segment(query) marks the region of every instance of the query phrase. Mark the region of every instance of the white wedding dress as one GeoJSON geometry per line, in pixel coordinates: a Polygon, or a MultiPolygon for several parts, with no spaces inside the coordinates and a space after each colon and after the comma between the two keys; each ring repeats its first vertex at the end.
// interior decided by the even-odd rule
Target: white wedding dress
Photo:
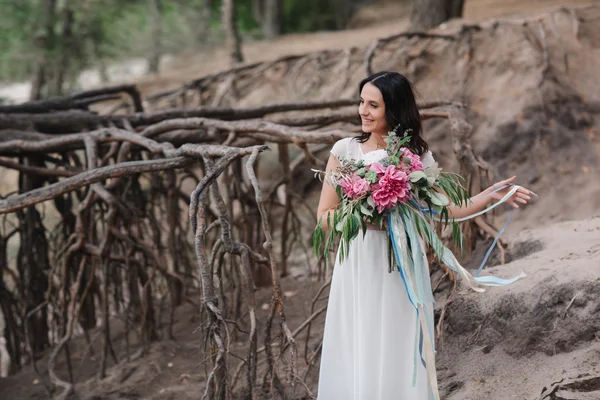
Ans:
{"type": "MultiPolygon", "coordinates": [[[[349,251],[342,263],[336,259],[334,268],[326,318],[319,379],[318,400],[430,400],[430,394],[425,367],[419,361],[416,370],[416,383],[413,387],[416,330],[417,326],[416,311],[409,299],[402,279],[398,271],[389,272],[389,252],[388,235],[386,231],[369,230],[364,238],[361,234],[351,242],[349,251]]],[[[369,163],[379,160],[386,154],[383,150],[363,153],[359,142],[352,138],[346,138],[337,142],[331,151],[336,157],[362,159],[369,163]]],[[[434,163],[432,153],[428,152],[421,157],[424,168],[434,163]]]]}

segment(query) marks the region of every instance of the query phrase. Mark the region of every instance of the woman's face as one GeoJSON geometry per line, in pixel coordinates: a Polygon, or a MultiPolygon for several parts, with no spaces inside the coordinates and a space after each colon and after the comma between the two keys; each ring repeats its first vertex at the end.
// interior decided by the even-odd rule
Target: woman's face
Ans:
{"type": "Polygon", "coordinates": [[[363,132],[374,133],[384,135],[389,131],[389,127],[385,117],[385,105],[382,94],[377,87],[370,83],[366,83],[361,92],[359,108],[359,114],[361,118],[363,132]]]}

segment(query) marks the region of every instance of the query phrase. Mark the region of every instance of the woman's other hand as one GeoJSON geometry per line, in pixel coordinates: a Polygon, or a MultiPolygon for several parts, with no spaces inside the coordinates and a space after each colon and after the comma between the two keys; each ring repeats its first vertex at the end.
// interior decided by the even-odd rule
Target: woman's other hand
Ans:
{"type": "MultiPolygon", "coordinates": [[[[511,177],[511,178],[498,182],[486,189],[487,194],[494,200],[501,200],[512,188],[512,184],[516,181],[516,176],[511,177]]],[[[519,187],[517,191],[508,199],[507,198],[506,203],[510,205],[514,208],[519,208],[519,203],[524,205],[528,203],[531,199],[532,192],[524,187],[519,187]]]]}

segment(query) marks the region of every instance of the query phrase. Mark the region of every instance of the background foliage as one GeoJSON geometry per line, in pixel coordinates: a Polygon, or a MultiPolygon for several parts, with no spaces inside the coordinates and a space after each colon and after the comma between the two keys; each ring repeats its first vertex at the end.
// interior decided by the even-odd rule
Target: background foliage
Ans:
{"type": "MultiPolygon", "coordinates": [[[[174,52],[184,49],[193,49],[224,40],[220,17],[221,0],[12,0],[1,0],[0,8],[0,82],[27,80],[34,72],[35,59],[40,52],[40,39],[44,38],[43,49],[50,59],[60,57],[61,52],[68,51],[70,60],[69,71],[71,78],[82,69],[93,65],[100,66],[113,60],[132,57],[146,57],[152,50],[153,42],[151,38],[153,22],[150,2],[157,1],[161,11],[161,52],[174,52]],[[65,22],[62,14],[67,8],[73,11],[73,38],[70,43],[61,40],[65,22]],[[208,9],[209,19],[208,27],[203,26],[202,15],[208,9]],[[54,18],[48,15],[47,6],[50,2],[56,11],[54,18]],[[54,40],[45,37],[49,31],[53,34],[54,40]]],[[[351,16],[350,8],[354,9],[359,0],[276,0],[281,2],[283,10],[281,21],[283,32],[305,32],[323,30],[343,29],[351,16]]],[[[262,38],[261,21],[257,20],[255,8],[267,0],[239,0],[235,2],[237,12],[237,25],[246,40],[262,38]]]]}

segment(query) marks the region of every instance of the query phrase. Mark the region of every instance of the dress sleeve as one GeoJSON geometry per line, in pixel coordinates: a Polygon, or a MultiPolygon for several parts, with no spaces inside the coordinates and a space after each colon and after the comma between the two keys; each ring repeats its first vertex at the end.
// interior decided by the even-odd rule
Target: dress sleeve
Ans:
{"type": "Polygon", "coordinates": [[[349,138],[345,138],[336,142],[333,146],[330,152],[339,160],[341,158],[347,158],[348,156],[348,146],[349,138]]]}
{"type": "Polygon", "coordinates": [[[435,164],[435,160],[431,151],[428,151],[421,156],[421,161],[424,169],[432,166],[435,164]]]}

